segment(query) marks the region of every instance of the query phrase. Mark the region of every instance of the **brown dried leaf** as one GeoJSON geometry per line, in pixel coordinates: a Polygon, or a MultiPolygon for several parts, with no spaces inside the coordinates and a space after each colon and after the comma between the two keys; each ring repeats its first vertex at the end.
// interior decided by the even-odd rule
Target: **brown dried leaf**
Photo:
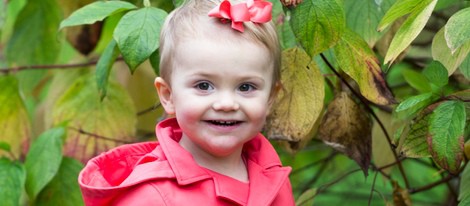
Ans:
{"type": "MultiPolygon", "coordinates": [[[[87,55],[92,52],[96,45],[97,45],[101,35],[101,31],[103,24],[102,22],[97,22],[90,25],[83,25],[71,27],[65,30],[66,34],[66,38],[72,45],[76,49],[83,55],[87,55]]],[[[93,2],[93,0],[82,0],[76,1],[60,0],[59,2],[61,6],[64,16],[68,16],[74,11],[88,4],[93,2]]]]}
{"type": "Polygon", "coordinates": [[[292,6],[296,6],[302,2],[304,0],[280,0],[283,5],[287,7],[292,6]]]}
{"type": "Polygon", "coordinates": [[[326,144],[331,146],[337,150],[344,153],[349,157],[357,162],[367,176],[371,158],[371,135],[372,125],[367,112],[363,109],[345,92],[341,92],[336,95],[334,99],[329,105],[320,127],[319,136],[326,144]]]}
{"type": "Polygon", "coordinates": [[[392,181],[393,191],[393,197],[394,205],[397,206],[411,206],[412,204],[411,200],[410,195],[407,190],[400,187],[396,181],[392,181]]]}

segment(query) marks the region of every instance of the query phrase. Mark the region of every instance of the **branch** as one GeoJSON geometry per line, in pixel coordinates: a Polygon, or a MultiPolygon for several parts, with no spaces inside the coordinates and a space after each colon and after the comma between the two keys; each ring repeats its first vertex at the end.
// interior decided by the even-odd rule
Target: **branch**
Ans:
{"type": "Polygon", "coordinates": [[[413,194],[428,190],[433,188],[434,187],[444,183],[446,183],[455,178],[454,176],[450,175],[448,175],[448,176],[440,180],[430,184],[424,186],[419,188],[411,188],[408,190],[410,194],[413,194]]]}
{"type": "Polygon", "coordinates": [[[161,103],[157,103],[157,104],[152,106],[148,108],[138,112],[137,115],[138,116],[143,115],[154,110],[158,109],[161,105],[161,103]]]}
{"type": "Polygon", "coordinates": [[[311,163],[293,171],[292,171],[290,175],[292,176],[303,171],[320,163],[323,162],[331,160],[337,153],[338,152],[332,151],[334,152],[330,152],[332,153],[326,157],[311,163]]]}
{"type": "Polygon", "coordinates": [[[340,79],[351,91],[361,102],[364,106],[377,122],[385,135],[388,142],[393,153],[394,157],[397,162],[399,169],[404,181],[407,188],[410,188],[408,179],[407,178],[404,169],[394,148],[390,137],[383,124],[377,116],[369,105],[367,101],[363,98],[361,94],[354,90],[352,86],[340,75],[326,58],[324,54],[320,54],[320,55],[323,60],[328,66],[340,79]]]}
{"type": "Polygon", "coordinates": [[[323,172],[324,172],[328,165],[329,160],[335,156],[336,154],[336,152],[332,152],[326,159],[318,170],[317,174],[313,177],[315,178],[310,179],[301,190],[302,192],[303,193],[309,189],[310,185],[313,185],[320,177],[323,172]]]}
{"type": "Polygon", "coordinates": [[[88,132],[81,129],[74,128],[72,127],[68,127],[68,128],[76,131],[80,133],[81,134],[83,134],[91,136],[96,138],[99,139],[105,140],[112,141],[125,144],[134,143],[132,142],[116,139],[110,138],[88,132]]]}
{"type": "Polygon", "coordinates": [[[376,180],[378,175],[378,172],[376,172],[374,177],[371,190],[368,202],[368,206],[372,205],[371,204],[372,199],[373,195],[373,193],[375,189],[376,180]]]}
{"type": "MultiPolygon", "coordinates": [[[[94,60],[87,62],[83,63],[71,64],[66,64],[46,65],[35,65],[21,66],[6,68],[0,68],[0,73],[8,74],[10,73],[14,73],[25,70],[37,70],[58,69],[75,69],[88,66],[92,66],[97,64],[98,60],[94,60]]],[[[115,61],[122,61],[123,59],[122,57],[118,57],[115,61]]]]}
{"type": "Polygon", "coordinates": [[[362,171],[362,168],[358,168],[358,169],[353,170],[346,173],[341,176],[335,180],[332,181],[326,184],[319,187],[317,191],[317,195],[318,194],[325,191],[327,188],[339,182],[343,179],[352,174],[356,172],[362,171]]]}

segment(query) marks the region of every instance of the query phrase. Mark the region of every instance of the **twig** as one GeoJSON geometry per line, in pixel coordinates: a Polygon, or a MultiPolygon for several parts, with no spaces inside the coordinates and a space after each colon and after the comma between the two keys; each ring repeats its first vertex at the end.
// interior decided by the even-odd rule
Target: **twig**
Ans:
{"type": "Polygon", "coordinates": [[[157,104],[152,106],[148,108],[138,112],[137,115],[138,116],[143,115],[154,110],[158,109],[161,105],[161,103],[159,103],[157,104]]]}
{"type": "Polygon", "coordinates": [[[376,180],[378,175],[378,172],[376,172],[374,177],[371,190],[368,202],[368,206],[372,205],[371,204],[373,193],[375,189],[376,180]]]}
{"type": "Polygon", "coordinates": [[[418,193],[424,191],[431,189],[434,187],[447,182],[453,179],[455,177],[451,175],[448,175],[448,176],[440,180],[430,184],[424,186],[419,188],[412,188],[408,189],[409,193],[412,194],[418,193]]]}
{"type": "Polygon", "coordinates": [[[72,127],[68,127],[68,128],[76,131],[82,134],[88,135],[94,137],[98,139],[100,139],[122,143],[126,144],[133,143],[133,142],[126,141],[117,139],[110,138],[88,132],[81,129],[74,128],[72,127]]]}
{"type": "Polygon", "coordinates": [[[335,180],[332,181],[324,185],[320,186],[318,190],[317,189],[317,194],[318,194],[325,191],[327,188],[339,182],[343,179],[352,174],[356,172],[362,171],[362,168],[358,168],[358,169],[353,170],[346,173],[341,176],[335,180]]]}
{"type": "Polygon", "coordinates": [[[373,111],[371,107],[368,104],[362,97],[362,95],[361,95],[355,91],[352,87],[336,70],[326,58],[324,54],[320,54],[320,55],[323,60],[328,66],[340,79],[362,103],[364,106],[377,122],[385,135],[388,142],[393,153],[394,157],[397,162],[399,169],[400,172],[402,176],[406,186],[406,188],[410,188],[408,179],[407,179],[403,166],[400,161],[395,149],[393,149],[393,144],[390,137],[383,124],[373,111]]]}
{"type": "Polygon", "coordinates": [[[316,165],[322,162],[327,161],[329,160],[337,154],[337,152],[333,151],[331,154],[326,157],[316,161],[304,166],[301,168],[295,170],[291,172],[291,176],[296,174],[307,169],[316,165]]]}
{"type": "MultiPolygon", "coordinates": [[[[71,64],[65,64],[45,65],[35,65],[21,66],[6,68],[0,68],[0,73],[8,74],[9,73],[14,73],[25,70],[35,70],[54,69],[74,69],[89,66],[96,65],[98,61],[99,60],[94,60],[87,62],[83,63],[71,64]]],[[[122,57],[118,57],[115,61],[122,61],[123,59],[122,57]]]]}
{"type": "Polygon", "coordinates": [[[304,186],[301,190],[302,194],[303,193],[309,189],[311,184],[312,186],[320,177],[327,167],[328,165],[328,161],[327,161],[323,162],[323,163],[319,169],[317,173],[314,177],[315,178],[310,179],[304,186]]]}

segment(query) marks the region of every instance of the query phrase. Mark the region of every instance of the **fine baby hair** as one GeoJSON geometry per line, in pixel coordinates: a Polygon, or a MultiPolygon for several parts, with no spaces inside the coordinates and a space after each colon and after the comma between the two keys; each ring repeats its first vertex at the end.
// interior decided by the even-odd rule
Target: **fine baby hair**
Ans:
{"type": "MultiPolygon", "coordinates": [[[[273,63],[273,89],[280,79],[280,72],[281,52],[274,24],[270,21],[266,23],[257,23],[250,21],[243,21],[243,32],[238,31],[230,26],[230,20],[211,17],[208,16],[209,12],[226,1],[216,0],[187,0],[178,8],[169,14],[163,26],[160,37],[160,76],[171,85],[171,79],[170,81],[171,72],[177,62],[175,60],[178,54],[178,49],[184,49],[184,44],[185,40],[203,38],[209,39],[221,44],[227,44],[236,46],[238,41],[247,41],[258,44],[266,48],[273,63]]],[[[229,2],[234,6],[238,4],[245,4],[256,2],[252,0],[244,1],[234,0],[229,2]]]]}

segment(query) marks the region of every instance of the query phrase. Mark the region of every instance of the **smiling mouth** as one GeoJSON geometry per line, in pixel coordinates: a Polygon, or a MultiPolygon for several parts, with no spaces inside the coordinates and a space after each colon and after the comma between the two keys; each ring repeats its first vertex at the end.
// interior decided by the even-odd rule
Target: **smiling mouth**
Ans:
{"type": "Polygon", "coordinates": [[[241,121],[225,121],[211,120],[207,120],[209,121],[205,121],[207,122],[214,125],[221,126],[232,126],[237,125],[241,123],[241,121]]]}

